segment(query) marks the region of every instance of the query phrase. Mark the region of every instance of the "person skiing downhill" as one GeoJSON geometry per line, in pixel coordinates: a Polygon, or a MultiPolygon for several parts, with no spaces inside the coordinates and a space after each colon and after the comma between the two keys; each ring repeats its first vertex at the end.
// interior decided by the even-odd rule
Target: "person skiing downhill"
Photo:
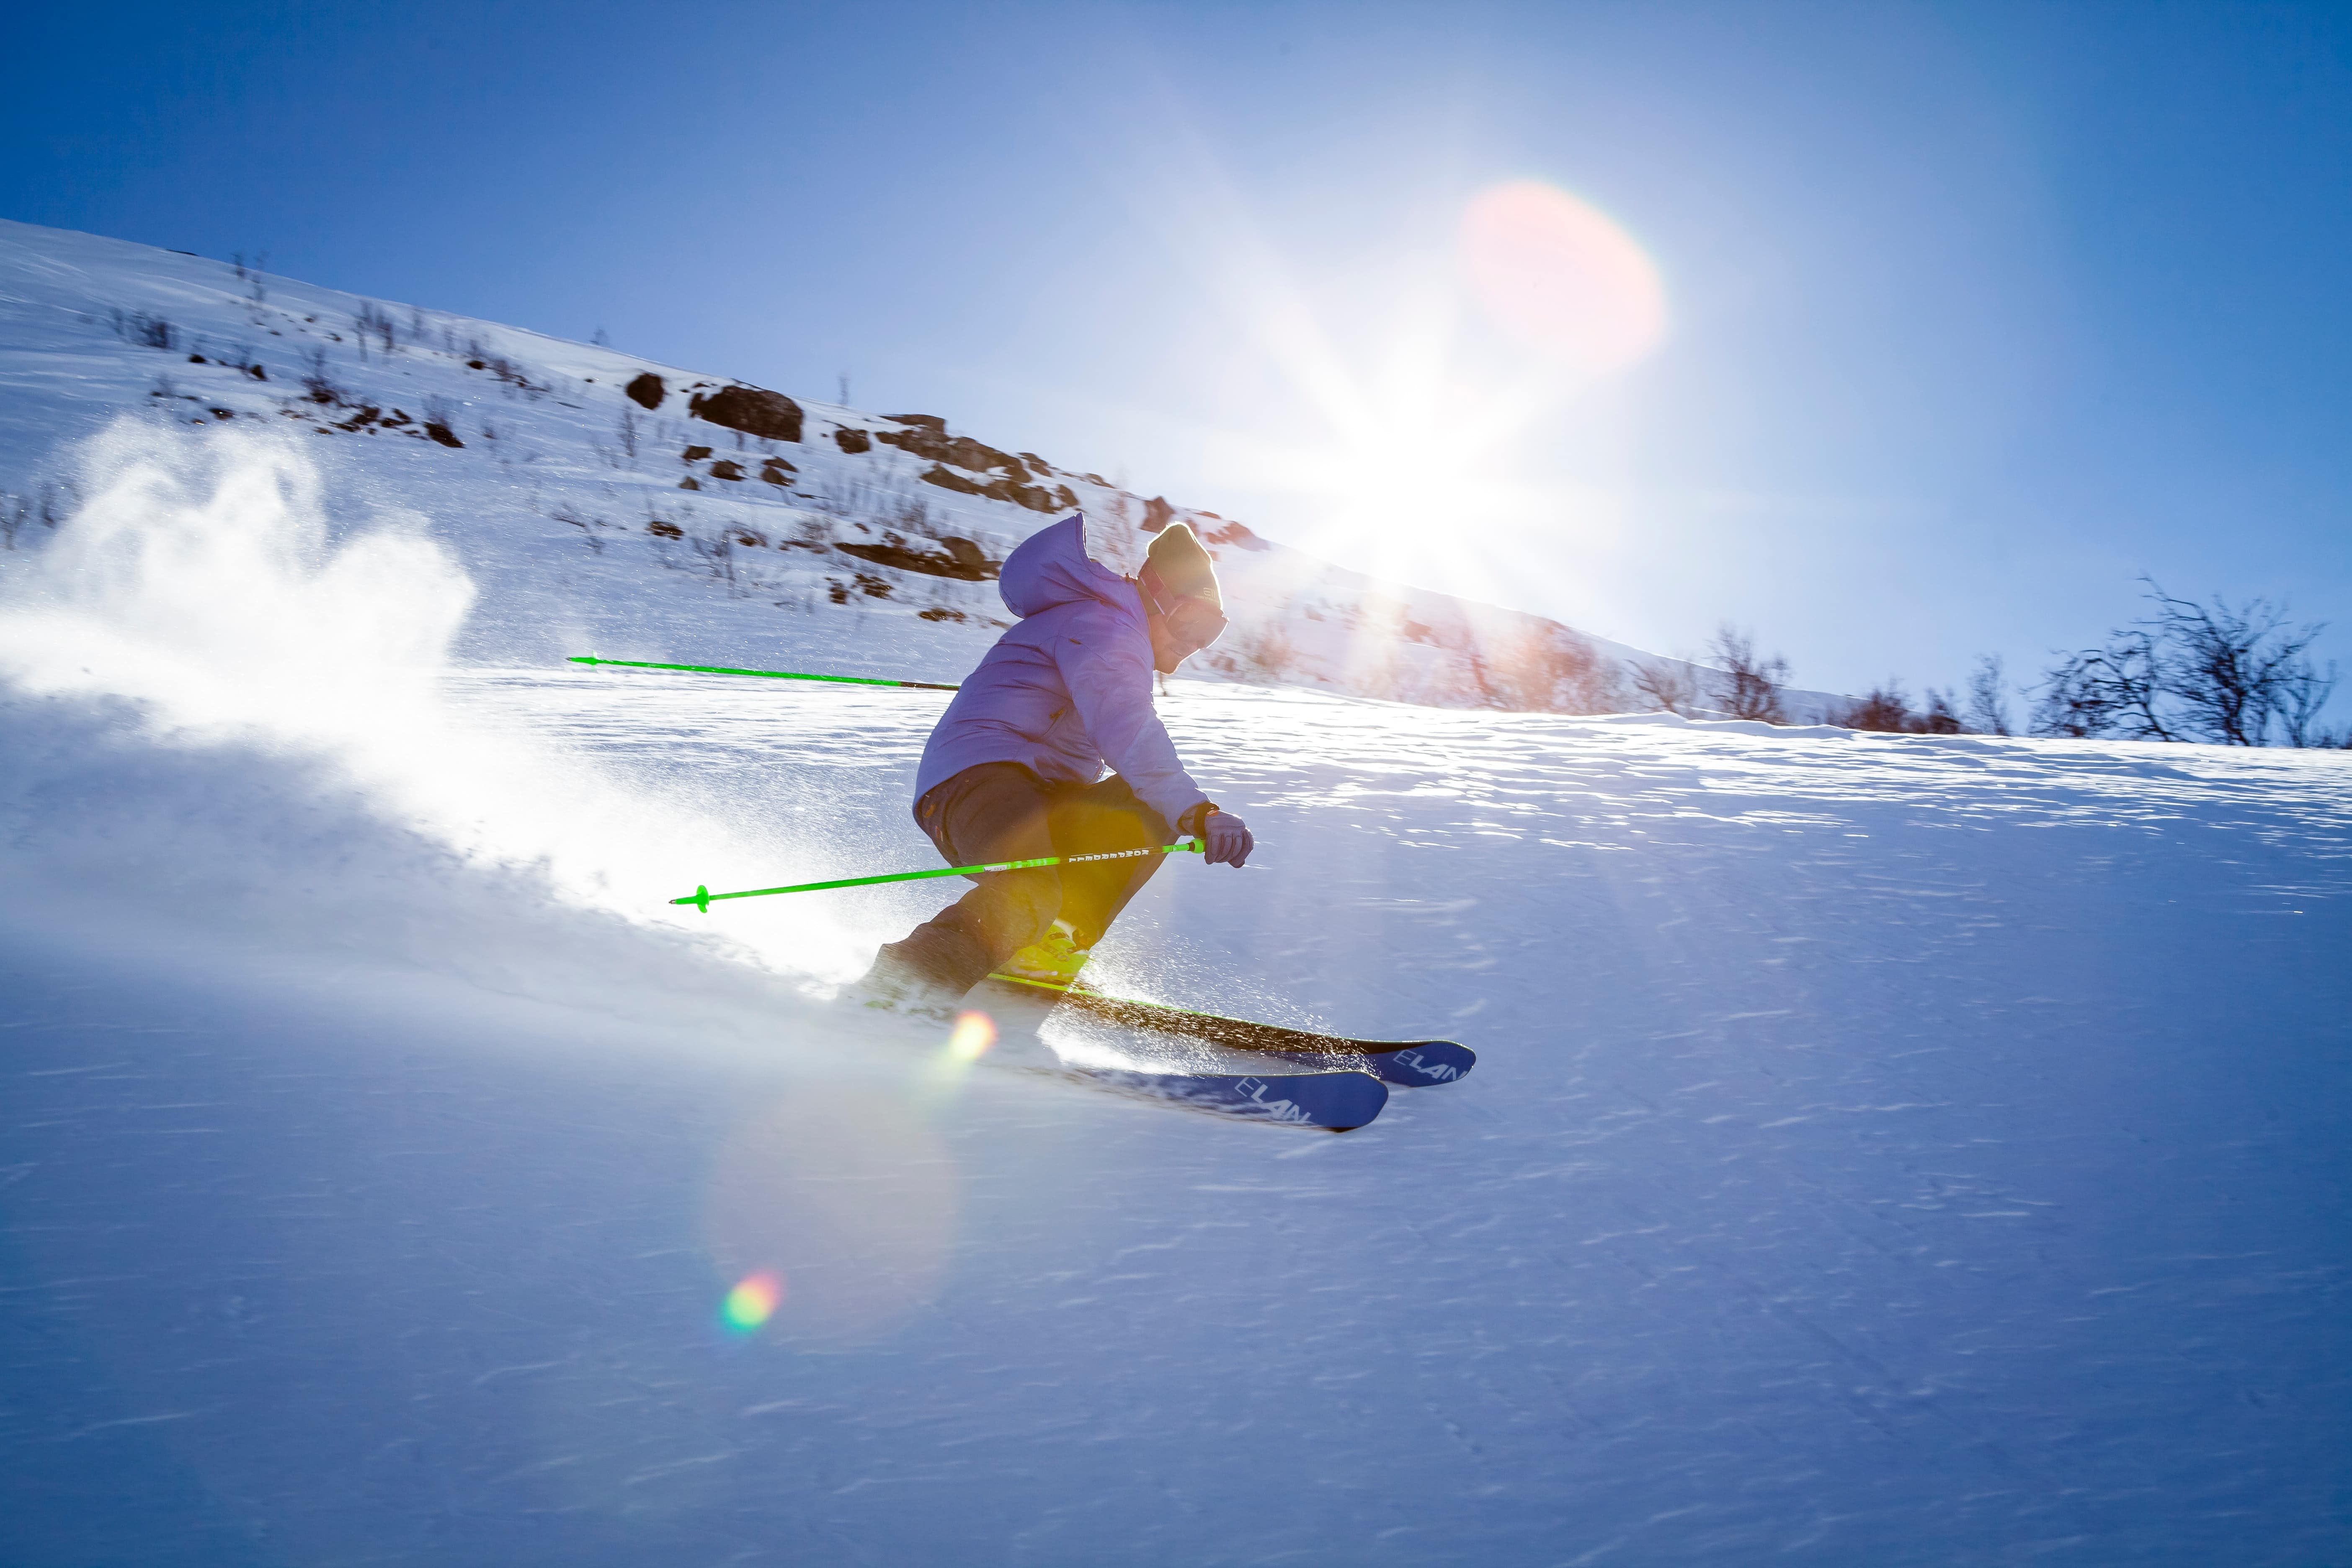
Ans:
{"type": "MultiPolygon", "coordinates": [[[[1214,641],[1226,625],[1212,559],[1186,525],[1171,522],[1156,535],[1135,577],[1121,577],[1086,554],[1083,516],[1076,513],[1033,535],[1006,558],[1000,574],[1000,595],[1018,619],[983,658],[930,732],[917,775],[913,817],[951,867],[1168,845],[1178,833],[1200,839],[1209,863],[1244,866],[1255,842],[1242,819],[1220,808],[1187,773],[1153,707],[1153,670],[1171,674],[1186,658],[1214,641]]],[[[898,942],[886,943],[853,993],[868,1005],[929,1012],[951,1010],[972,986],[994,972],[1061,987],[1073,981],[1098,940],[1165,857],[1145,857],[978,875],[972,889],[898,942]]]]}

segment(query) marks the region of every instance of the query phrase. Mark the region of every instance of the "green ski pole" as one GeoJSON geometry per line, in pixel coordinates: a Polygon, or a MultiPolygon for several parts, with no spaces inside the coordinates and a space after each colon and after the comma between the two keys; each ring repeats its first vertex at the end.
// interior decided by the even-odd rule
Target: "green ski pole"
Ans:
{"type": "Polygon", "coordinates": [[[929,682],[730,668],[606,659],[593,656],[569,656],[567,660],[594,667],[598,665],[701,673],[713,673],[773,679],[950,691],[960,690],[957,685],[929,682]]]}
{"type": "Polygon", "coordinates": [[[698,885],[694,895],[670,900],[672,905],[692,905],[707,915],[709,904],[722,900],[863,886],[1139,858],[1152,854],[1202,853],[1203,842],[1195,838],[1174,844],[1080,855],[1048,857],[989,864],[894,873],[716,894],[698,885]]]}

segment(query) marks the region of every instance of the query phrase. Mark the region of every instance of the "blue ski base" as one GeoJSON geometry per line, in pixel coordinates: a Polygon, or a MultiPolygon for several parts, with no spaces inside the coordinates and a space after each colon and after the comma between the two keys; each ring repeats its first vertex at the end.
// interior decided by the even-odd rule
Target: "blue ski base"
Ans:
{"type": "Polygon", "coordinates": [[[1259,1075],[1165,1074],[1122,1069],[1064,1068],[1092,1083],[1146,1098],[1226,1116],[1276,1124],[1345,1131],[1364,1126],[1375,1120],[1387,1102],[1388,1088],[1370,1073],[1359,1070],[1259,1075]]]}

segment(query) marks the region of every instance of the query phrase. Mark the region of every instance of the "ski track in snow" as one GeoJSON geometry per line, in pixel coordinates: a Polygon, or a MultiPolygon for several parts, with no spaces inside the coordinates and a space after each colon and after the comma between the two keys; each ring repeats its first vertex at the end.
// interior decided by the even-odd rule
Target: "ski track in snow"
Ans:
{"type": "MultiPolygon", "coordinates": [[[[208,895],[215,927],[281,920],[258,954],[221,932],[144,936],[133,964],[13,910],[1,1189],[13,1391],[0,1449],[42,1500],[18,1528],[58,1531],[77,1499],[81,1561],[134,1561],[160,1531],[196,1561],[1077,1563],[2324,1562],[2346,1539],[2342,1106],[2352,776],[2333,758],[1432,711],[1178,682],[1163,708],[1198,773],[1249,816],[1263,847],[1248,870],[1167,866],[1103,953],[1106,978],[1140,994],[1372,1034],[1451,1034],[1482,1053],[1465,1083],[1396,1096],[1377,1125],[1340,1139],[1176,1114],[1004,1068],[956,1069],[919,1031],[845,1024],[773,970],[812,919],[873,941],[936,907],[940,884],[651,913],[644,925],[534,901],[528,873],[448,862],[250,762],[131,750],[77,785],[74,829],[13,823],[17,868],[46,876],[52,840],[125,839],[191,779],[338,845],[394,910],[353,952],[323,929],[358,903],[229,876],[208,895]],[[787,1300],[761,1334],[732,1341],[713,1326],[719,1296],[752,1267],[781,1266],[787,1300]]],[[[931,860],[903,793],[939,699],[625,672],[485,668],[446,681],[455,711],[655,803],[690,798],[779,858],[678,869],[677,892],[931,860]]]]}

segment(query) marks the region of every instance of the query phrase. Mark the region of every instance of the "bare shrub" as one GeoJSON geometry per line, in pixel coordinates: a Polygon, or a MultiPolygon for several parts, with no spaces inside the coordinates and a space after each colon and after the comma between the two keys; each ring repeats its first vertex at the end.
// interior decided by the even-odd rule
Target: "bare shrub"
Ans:
{"type": "Polygon", "coordinates": [[[582,529],[586,545],[593,553],[602,554],[605,542],[598,531],[613,526],[600,518],[576,510],[567,503],[559,503],[547,513],[552,520],[582,529]]]}
{"type": "Polygon", "coordinates": [[[29,498],[0,491],[0,548],[15,551],[16,538],[31,515],[29,498]]]}
{"type": "Polygon", "coordinates": [[[451,448],[462,448],[464,442],[455,434],[454,426],[457,412],[447,399],[436,395],[426,396],[423,404],[423,426],[426,436],[437,443],[451,448]]]}
{"type": "Polygon", "coordinates": [[[468,338],[460,349],[455,345],[454,335],[444,333],[455,352],[461,353],[468,368],[486,371],[501,382],[510,395],[520,392],[535,400],[548,389],[530,381],[520,364],[503,354],[487,348],[476,338],[468,338]]]}
{"type": "Polygon", "coordinates": [[[345,390],[335,382],[330,371],[327,352],[322,344],[310,349],[304,354],[301,382],[310,401],[327,405],[341,405],[346,400],[345,390]]]}
{"type": "Polygon", "coordinates": [[[118,336],[133,344],[166,351],[177,351],[183,346],[178,331],[167,318],[140,312],[128,312],[116,307],[110,313],[112,328],[118,336]]]}
{"type": "Polygon", "coordinates": [[[1587,713],[1617,711],[1623,704],[1622,686],[1613,663],[1601,659],[1589,641],[1569,627],[1524,621],[1496,638],[1491,628],[1474,626],[1465,649],[1484,694],[1498,705],[1537,711],[1587,713]],[[1490,664],[1481,658],[1482,644],[1491,639],[1497,644],[1490,664]]]}
{"type": "Polygon", "coordinates": [[[1967,728],[1978,733],[2005,736],[2012,733],[2003,662],[1999,655],[1982,655],[1969,678],[1964,716],[1967,728]]]}
{"type": "Polygon", "coordinates": [[[2308,743],[2316,718],[2337,682],[2336,666],[2316,667],[2308,653],[2326,624],[2290,625],[2286,606],[2258,596],[2234,607],[2218,595],[2209,605],[2170,595],[2150,578],[2142,577],[2153,612],[2111,632],[2105,645],[2063,656],[2043,674],[2032,725],[2035,734],[2083,738],[2108,735],[2163,742],[2196,741],[2245,746],[2308,743]]]}
{"type": "Polygon", "coordinates": [[[1297,656],[1294,643],[1278,619],[1268,618],[1245,643],[1243,651],[1251,665],[1268,679],[1277,680],[1296,664],[1297,656]]]}
{"type": "Polygon", "coordinates": [[[1877,732],[1954,735],[1970,732],[1949,694],[1933,688],[1927,689],[1920,708],[1913,709],[1899,679],[1892,677],[1859,699],[1852,699],[1832,708],[1824,716],[1824,721],[1848,729],[1877,732]]]}
{"type": "Polygon", "coordinates": [[[1829,713],[1827,722],[1852,730],[1897,733],[1914,731],[1917,721],[1898,679],[1893,678],[1873,689],[1862,698],[1849,700],[1829,713]]]}
{"type": "Polygon", "coordinates": [[[2297,743],[2337,682],[2332,663],[2323,675],[2310,661],[2307,651],[2325,627],[2320,622],[2290,626],[2285,607],[2258,597],[2233,610],[2218,595],[2210,606],[2165,595],[2151,580],[2143,578],[2158,606],[2156,635],[2166,647],[2169,694],[2182,707],[2182,724],[2191,732],[2226,744],[2264,745],[2274,722],[2286,730],[2288,743],[2297,743]]]}
{"type": "Polygon", "coordinates": [[[908,485],[889,503],[886,520],[903,530],[927,537],[938,538],[938,534],[929,500],[912,491],[912,485],[908,485]]]}
{"type": "Polygon", "coordinates": [[[941,539],[944,523],[934,516],[929,499],[917,491],[914,479],[903,473],[895,473],[879,479],[860,476],[852,478],[839,489],[810,493],[802,498],[799,504],[845,521],[865,521],[931,540],[941,539]]]}
{"type": "Polygon", "coordinates": [[[1787,659],[1778,655],[1763,658],[1756,653],[1752,637],[1727,623],[1719,627],[1709,647],[1720,672],[1715,683],[1718,707],[1731,718],[1782,724],[1788,721],[1780,693],[1788,677],[1787,659]]]}
{"type": "Polygon", "coordinates": [[[713,579],[726,583],[731,591],[739,585],[735,557],[736,544],[732,536],[722,533],[714,539],[690,534],[686,541],[713,579]]]}
{"type": "Polygon", "coordinates": [[[372,336],[377,341],[383,353],[388,355],[397,348],[397,327],[388,314],[373,301],[367,301],[353,320],[358,339],[363,346],[372,336]]]}
{"type": "Polygon", "coordinates": [[[1688,717],[1695,711],[1697,699],[1697,685],[1694,671],[1685,662],[1660,660],[1628,660],[1627,668],[1636,698],[1652,703],[1655,710],[1688,717]]]}
{"type": "Polygon", "coordinates": [[[1966,729],[1949,694],[1930,687],[1927,691],[1924,707],[1915,717],[1915,731],[1924,734],[1948,735],[1965,733],[1966,729]]]}
{"type": "Polygon", "coordinates": [[[2315,720],[2338,681],[2335,664],[2329,663],[2324,673],[2305,662],[2280,680],[2275,705],[2284,743],[2296,748],[2352,748],[2352,732],[2338,736],[2318,727],[2315,720]]]}
{"type": "Polygon", "coordinates": [[[2178,739],[2156,716],[2153,705],[2157,681],[2151,642],[2136,633],[2118,636],[2108,647],[2069,654],[2045,671],[2030,722],[2030,732],[2037,736],[2086,739],[2120,731],[2129,738],[2170,741],[2178,739]]]}
{"type": "Polygon", "coordinates": [[[1624,710],[1627,700],[1624,686],[1616,663],[1600,658],[1586,640],[1577,637],[1581,656],[1555,672],[1555,710],[1581,714],[1612,713],[1624,710]]]}
{"type": "Polygon", "coordinates": [[[216,350],[214,356],[216,362],[226,367],[234,369],[256,380],[267,381],[267,375],[260,363],[254,358],[250,346],[244,343],[234,343],[224,351],[216,350]]]}
{"type": "Polygon", "coordinates": [[[638,456],[640,426],[635,407],[625,405],[620,412],[615,429],[616,439],[623,452],[633,460],[638,456]]]}

